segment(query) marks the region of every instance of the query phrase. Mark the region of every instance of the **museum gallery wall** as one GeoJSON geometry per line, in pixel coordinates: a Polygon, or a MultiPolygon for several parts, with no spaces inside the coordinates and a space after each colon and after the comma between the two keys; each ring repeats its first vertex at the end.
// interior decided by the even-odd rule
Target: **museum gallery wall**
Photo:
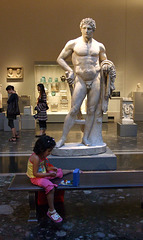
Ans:
{"type": "MultiPolygon", "coordinates": [[[[79,1],[71,0],[36,1],[20,0],[6,1],[2,0],[0,4],[1,9],[0,24],[1,33],[0,44],[1,48],[0,69],[0,84],[2,84],[2,93],[3,97],[7,96],[5,89],[8,84],[14,85],[19,95],[30,96],[31,104],[35,106],[36,96],[35,84],[38,82],[37,76],[41,82],[41,76],[37,75],[37,69],[35,67],[35,63],[41,63],[56,62],[56,59],[64,45],[68,40],[80,36],[79,24],[82,18],[91,17],[96,21],[97,27],[94,38],[106,46],[108,59],[111,59],[115,64],[117,72],[117,77],[115,85],[117,91],[120,91],[122,97],[128,97],[135,89],[139,81],[142,89],[143,83],[142,52],[143,33],[142,29],[143,19],[142,11],[143,11],[143,0],[112,0],[108,1],[104,0],[100,1],[96,0],[77,0],[79,1]],[[20,81],[7,80],[7,72],[10,67],[16,69],[21,67],[23,71],[23,76],[20,81]]],[[[51,87],[58,96],[60,80],[60,75],[55,75],[53,78],[54,83],[51,87]],[[55,82],[55,78],[58,78],[58,83],[55,82]]],[[[48,71],[45,73],[46,81],[52,76],[48,71]]],[[[67,99],[63,97],[65,104],[65,108],[68,107],[67,99]]],[[[57,106],[52,106],[54,110],[57,106]]],[[[66,89],[62,86],[64,91],[66,89]]]]}

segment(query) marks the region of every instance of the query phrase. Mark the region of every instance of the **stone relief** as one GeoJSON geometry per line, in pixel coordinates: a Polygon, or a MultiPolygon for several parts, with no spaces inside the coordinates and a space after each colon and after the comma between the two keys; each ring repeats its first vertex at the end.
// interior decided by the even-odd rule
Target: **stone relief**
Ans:
{"type": "Polygon", "coordinates": [[[133,116],[133,112],[134,108],[133,101],[131,98],[123,98],[122,103],[122,124],[132,124],[134,123],[133,116]]]}
{"type": "Polygon", "coordinates": [[[7,80],[14,80],[23,79],[23,68],[21,67],[8,67],[7,70],[7,80]]]}

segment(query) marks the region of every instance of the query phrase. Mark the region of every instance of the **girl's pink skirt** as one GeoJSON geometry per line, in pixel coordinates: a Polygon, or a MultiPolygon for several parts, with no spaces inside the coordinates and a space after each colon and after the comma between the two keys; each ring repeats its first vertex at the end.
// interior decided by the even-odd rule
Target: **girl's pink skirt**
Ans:
{"type": "MultiPolygon", "coordinates": [[[[44,188],[45,190],[46,195],[49,191],[50,191],[55,187],[57,187],[57,185],[52,183],[50,180],[50,179],[54,179],[55,177],[46,177],[42,178],[30,178],[30,179],[32,183],[33,184],[44,188]]],[[[57,171],[57,173],[56,177],[59,177],[57,178],[62,178],[63,176],[62,168],[61,170],[60,167],[57,171]]]]}

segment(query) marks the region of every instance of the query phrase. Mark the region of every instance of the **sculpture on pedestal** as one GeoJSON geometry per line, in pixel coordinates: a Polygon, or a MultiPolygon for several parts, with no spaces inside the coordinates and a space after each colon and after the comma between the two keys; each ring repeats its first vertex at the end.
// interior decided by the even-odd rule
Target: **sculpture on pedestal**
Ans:
{"type": "Polygon", "coordinates": [[[93,39],[93,34],[96,28],[96,25],[94,20],[90,18],[86,18],[81,21],[80,26],[82,36],[79,37],[73,40],[68,41],[64,48],[57,59],[57,61],[62,68],[66,71],[66,75],[69,86],[73,86],[72,98],[71,109],[65,119],[62,137],[57,143],[56,147],[59,148],[64,145],[67,135],[71,128],[74,124],[77,116],[80,110],[81,105],[87,94],[87,116],[85,122],[84,132],[82,140],[82,144],[86,146],[94,146],[98,145],[102,146],[104,144],[102,138],[102,118],[103,112],[106,112],[108,108],[108,100],[110,97],[112,92],[115,88],[114,83],[116,75],[115,68],[113,63],[107,59],[105,48],[103,44],[93,39]],[[72,62],[74,69],[73,69],[67,64],[66,60],[70,55],[72,58],[72,62]]]}
{"type": "Polygon", "coordinates": [[[142,92],[142,88],[141,83],[137,83],[136,87],[135,92],[142,92]]]}
{"type": "Polygon", "coordinates": [[[133,108],[134,110],[133,100],[130,98],[123,98],[122,101],[122,124],[132,124],[134,123],[133,116],[133,108]]]}

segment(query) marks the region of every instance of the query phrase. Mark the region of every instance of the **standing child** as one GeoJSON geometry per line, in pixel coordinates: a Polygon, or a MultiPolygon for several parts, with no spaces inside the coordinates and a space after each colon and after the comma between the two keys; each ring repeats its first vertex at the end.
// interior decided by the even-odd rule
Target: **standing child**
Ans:
{"type": "Polygon", "coordinates": [[[46,157],[50,154],[52,150],[55,146],[56,145],[55,141],[52,137],[48,136],[41,136],[36,142],[33,150],[34,152],[30,157],[28,161],[27,170],[27,175],[30,179],[33,184],[44,188],[45,190],[46,195],[49,207],[47,214],[50,218],[52,220],[57,223],[62,222],[62,218],[56,211],[54,207],[54,190],[57,185],[52,183],[50,180],[56,177],[62,178],[63,174],[62,169],[59,169],[55,167],[50,167],[46,165],[46,157]]]}
{"type": "Polygon", "coordinates": [[[48,111],[47,98],[44,86],[44,85],[40,83],[37,85],[37,89],[39,93],[39,95],[37,105],[35,108],[36,111],[37,109],[37,117],[39,121],[40,133],[40,135],[36,135],[36,137],[39,137],[43,135],[46,135],[46,128],[47,112],[46,113],[47,109],[48,111]]]}

